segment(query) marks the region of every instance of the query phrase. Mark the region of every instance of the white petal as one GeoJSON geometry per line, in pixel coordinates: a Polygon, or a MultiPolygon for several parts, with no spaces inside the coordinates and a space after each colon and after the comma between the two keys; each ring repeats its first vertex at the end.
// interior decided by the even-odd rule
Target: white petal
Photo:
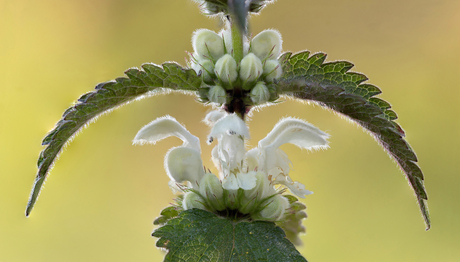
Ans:
{"type": "Polygon", "coordinates": [[[277,182],[276,184],[281,184],[286,186],[291,192],[292,193],[301,198],[305,198],[306,194],[307,195],[313,194],[313,192],[308,190],[306,190],[304,185],[298,182],[294,182],[288,177],[286,177],[286,179],[278,181],[277,182]]]}
{"type": "Polygon", "coordinates": [[[244,140],[240,136],[234,135],[222,134],[218,141],[218,147],[219,153],[222,159],[228,164],[228,168],[230,172],[236,168],[241,169],[241,165],[245,155],[246,151],[244,145],[244,140]]]}
{"type": "Polygon", "coordinates": [[[316,139],[320,138],[320,140],[324,141],[330,136],[324,132],[307,122],[303,120],[287,117],[289,118],[284,118],[279,121],[268,135],[263,139],[259,141],[259,147],[265,147],[272,143],[281,136],[282,133],[286,130],[295,130],[294,127],[302,129],[310,132],[312,137],[316,137],[316,139]]]}
{"type": "Polygon", "coordinates": [[[238,182],[239,188],[241,188],[244,190],[248,190],[252,189],[256,186],[256,182],[257,180],[255,174],[256,176],[256,172],[250,172],[248,173],[239,173],[236,175],[238,182]]]}
{"type": "Polygon", "coordinates": [[[262,172],[249,172],[251,173],[255,173],[256,182],[256,186],[250,190],[246,190],[244,191],[246,198],[251,199],[252,199],[257,196],[257,199],[260,200],[265,198],[276,193],[275,189],[274,188],[268,179],[266,174],[262,172]]]}
{"type": "Polygon", "coordinates": [[[283,144],[290,143],[295,145],[301,148],[306,149],[326,148],[328,135],[307,122],[295,119],[284,119],[279,122],[269,134],[263,139],[259,141],[259,147],[272,147],[277,148],[283,144]]]}
{"type": "Polygon", "coordinates": [[[265,154],[263,154],[263,150],[262,150],[258,148],[253,148],[246,153],[244,157],[243,165],[242,169],[246,172],[261,170],[263,169],[265,158],[264,159],[265,154]],[[262,165],[263,166],[259,167],[259,162],[261,166],[262,165]]]}
{"type": "Polygon", "coordinates": [[[201,180],[204,175],[204,170],[200,156],[200,153],[196,150],[191,148],[183,147],[176,147],[169,151],[165,157],[165,168],[169,177],[173,180],[180,183],[187,181],[190,181],[193,188],[195,189],[199,189],[198,184],[201,180]]]}
{"type": "Polygon", "coordinates": [[[231,174],[224,178],[222,182],[222,187],[227,190],[235,190],[239,189],[238,182],[237,178],[232,174],[231,174]]]}
{"type": "Polygon", "coordinates": [[[222,118],[227,115],[227,113],[223,111],[218,110],[214,110],[214,111],[209,112],[204,119],[203,122],[209,126],[211,126],[211,127],[218,121],[222,118]]]}
{"type": "Polygon", "coordinates": [[[211,131],[210,135],[209,135],[211,139],[209,140],[211,141],[216,138],[223,134],[229,134],[242,136],[243,138],[248,139],[250,138],[249,134],[249,130],[243,120],[234,113],[233,114],[229,114],[217,121],[211,131]]]}
{"type": "Polygon", "coordinates": [[[168,183],[168,185],[172,191],[173,193],[174,194],[182,192],[182,191],[177,184],[177,182],[173,180],[170,180],[168,183]]]}
{"type": "Polygon", "coordinates": [[[201,150],[199,142],[199,138],[193,135],[182,125],[174,118],[170,116],[163,116],[165,117],[158,118],[140,129],[133,140],[133,144],[140,144],[140,145],[148,143],[155,144],[156,142],[171,136],[175,136],[179,138],[184,142],[183,146],[192,148],[201,153],[201,150]]]}
{"type": "Polygon", "coordinates": [[[265,167],[264,167],[263,171],[267,172],[271,177],[271,181],[272,180],[276,179],[279,175],[288,176],[288,175],[290,171],[290,166],[291,162],[288,158],[285,152],[280,149],[275,149],[270,147],[266,149],[265,167]]]}

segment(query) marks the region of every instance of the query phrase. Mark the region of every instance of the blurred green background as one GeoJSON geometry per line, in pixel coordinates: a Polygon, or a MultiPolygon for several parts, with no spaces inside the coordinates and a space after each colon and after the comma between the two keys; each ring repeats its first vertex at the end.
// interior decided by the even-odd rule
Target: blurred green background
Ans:
{"type": "MultiPolygon", "coordinates": [[[[73,141],[56,164],[30,217],[26,219],[24,211],[36,171],[36,160],[42,147],[40,141],[60,118],[62,113],[82,94],[91,90],[98,83],[122,76],[124,70],[149,62],[177,61],[184,65],[185,51],[191,51],[190,37],[197,28],[219,29],[219,21],[202,16],[196,4],[188,0],[107,0],[57,1],[0,0],[0,262],[50,261],[161,261],[164,252],[155,247],[156,240],[149,235],[154,228],[152,221],[173,198],[163,166],[163,157],[169,148],[182,144],[178,139],[168,139],[153,146],[131,146],[131,140],[141,127],[157,117],[168,114],[176,118],[204,142],[209,128],[200,122],[210,108],[196,103],[194,97],[177,94],[162,95],[132,103],[99,119],[73,141]]],[[[303,201],[308,207],[307,234],[302,236],[304,245],[298,249],[311,261],[460,261],[460,179],[459,175],[460,119],[460,1],[444,0],[397,1],[357,0],[279,0],[251,19],[251,30],[255,34],[266,28],[277,28],[283,34],[284,50],[326,52],[329,60],[350,60],[357,66],[353,70],[367,75],[384,92],[380,97],[390,102],[400,117],[398,121],[407,133],[407,139],[418,155],[420,165],[425,174],[433,227],[427,233],[412,191],[396,165],[370,136],[357,126],[318,106],[289,101],[255,112],[249,124],[252,136],[250,145],[255,146],[282,116],[303,118],[331,134],[330,149],[311,153],[289,145],[282,146],[294,164],[293,177],[315,193],[303,201]]],[[[209,158],[211,147],[202,143],[204,164],[215,170],[209,158]]]]}

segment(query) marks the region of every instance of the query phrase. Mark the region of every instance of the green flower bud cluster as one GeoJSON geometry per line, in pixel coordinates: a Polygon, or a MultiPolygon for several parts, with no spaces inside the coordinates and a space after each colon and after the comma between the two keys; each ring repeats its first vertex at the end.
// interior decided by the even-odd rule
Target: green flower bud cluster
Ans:
{"type": "Polygon", "coordinates": [[[223,30],[218,34],[210,30],[204,29],[199,29],[193,36],[192,41],[194,52],[191,56],[190,66],[202,77],[203,83],[199,96],[203,102],[211,102],[219,104],[229,104],[237,92],[246,105],[259,105],[267,102],[271,102],[277,99],[276,91],[272,83],[281,76],[282,70],[277,58],[281,54],[282,44],[281,36],[276,30],[265,30],[258,34],[251,40],[244,39],[244,56],[241,61],[236,61],[233,55],[233,51],[230,30],[223,30]]]}

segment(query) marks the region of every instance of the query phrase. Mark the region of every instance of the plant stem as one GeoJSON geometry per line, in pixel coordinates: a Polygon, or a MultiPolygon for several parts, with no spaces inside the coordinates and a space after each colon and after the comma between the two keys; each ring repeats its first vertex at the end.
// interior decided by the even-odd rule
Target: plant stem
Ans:
{"type": "MultiPolygon", "coordinates": [[[[240,29],[238,25],[234,21],[236,20],[232,17],[228,20],[230,20],[230,25],[231,29],[232,37],[233,57],[239,66],[244,55],[243,46],[243,33],[240,29]]],[[[233,95],[232,93],[233,98],[230,104],[227,104],[227,112],[235,113],[244,120],[246,112],[246,106],[242,100],[243,92],[241,84],[238,80],[238,84],[234,86],[233,91],[233,95]]]]}
{"type": "Polygon", "coordinates": [[[243,52],[243,35],[237,24],[232,21],[234,21],[233,17],[230,22],[231,24],[232,41],[233,51],[233,56],[238,65],[241,61],[242,60],[244,55],[243,52]]]}

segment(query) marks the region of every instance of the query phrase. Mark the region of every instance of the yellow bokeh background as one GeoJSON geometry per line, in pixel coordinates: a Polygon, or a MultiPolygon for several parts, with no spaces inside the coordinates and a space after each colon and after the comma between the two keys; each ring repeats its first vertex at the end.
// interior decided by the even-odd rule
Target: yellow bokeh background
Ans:
{"type": "MultiPolygon", "coordinates": [[[[82,94],[92,90],[97,83],[120,77],[124,70],[149,62],[177,61],[184,65],[185,51],[191,51],[190,37],[195,29],[204,27],[219,31],[219,21],[201,16],[195,3],[188,0],[132,0],[57,1],[0,0],[0,262],[105,261],[162,261],[163,252],[155,247],[156,239],[149,236],[154,228],[152,221],[173,198],[163,166],[163,157],[169,148],[180,144],[180,140],[171,138],[152,146],[131,146],[131,140],[141,127],[156,118],[168,114],[176,118],[202,141],[204,164],[215,171],[209,158],[211,147],[204,144],[208,129],[200,120],[210,108],[195,102],[194,97],[178,94],[161,95],[134,102],[102,117],[74,139],[57,162],[30,217],[26,219],[24,211],[36,171],[36,160],[42,147],[40,141],[60,118],[62,113],[82,94]]],[[[298,249],[309,261],[460,261],[460,181],[458,160],[460,151],[460,2],[451,0],[389,1],[367,0],[279,0],[251,19],[251,31],[255,34],[266,28],[276,28],[282,33],[284,50],[326,52],[329,60],[350,60],[357,66],[353,70],[367,75],[383,92],[380,97],[390,102],[407,134],[407,139],[416,152],[425,175],[433,227],[426,233],[413,193],[396,165],[369,135],[357,126],[318,106],[289,101],[255,112],[249,122],[252,138],[249,144],[254,147],[282,116],[292,116],[305,119],[331,134],[330,149],[316,152],[302,151],[291,145],[282,146],[294,164],[293,177],[315,193],[302,201],[308,206],[307,233],[301,237],[305,244],[298,249]]]]}

